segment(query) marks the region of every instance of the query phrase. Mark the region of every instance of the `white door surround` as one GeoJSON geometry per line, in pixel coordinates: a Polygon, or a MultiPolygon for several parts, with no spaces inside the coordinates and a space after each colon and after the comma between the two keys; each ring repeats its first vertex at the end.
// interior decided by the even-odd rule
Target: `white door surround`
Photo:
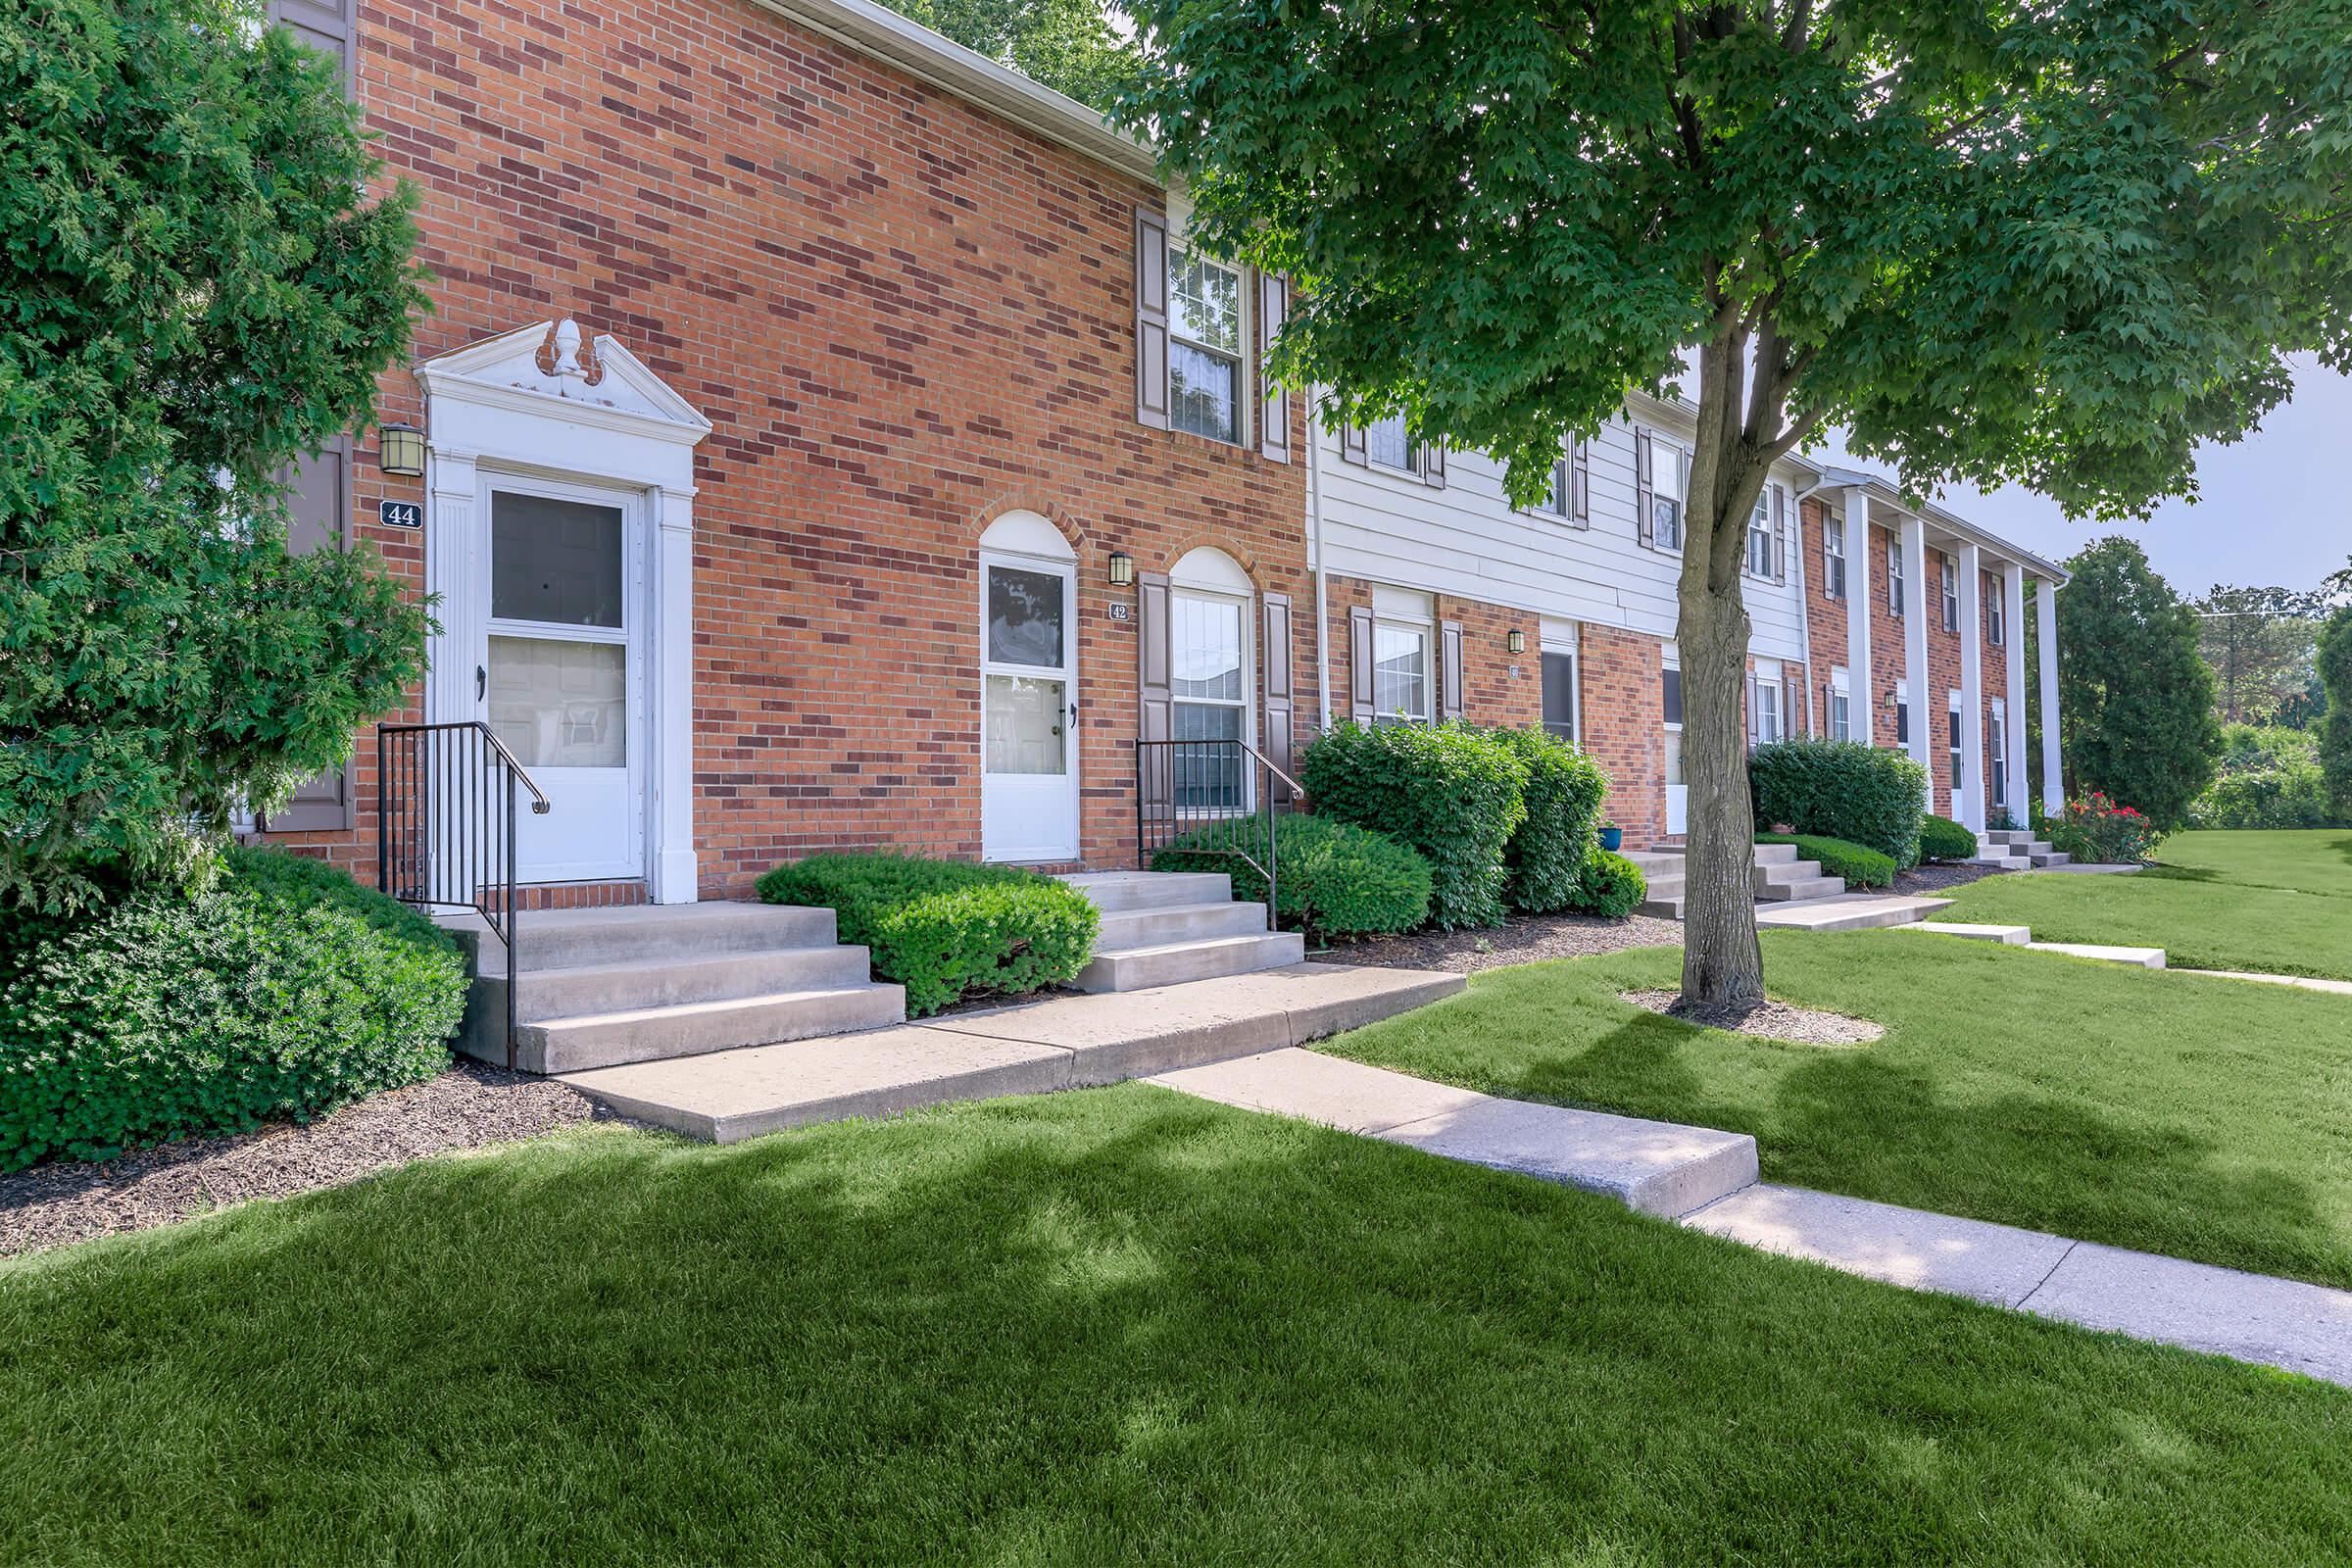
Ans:
{"type": "Polygon", "coordinates": [[[1015,511],[996,518],[982,535],[978,559],[976,654],[979,667],[983,858],[993,861],[1046,863],[1075,860],[1079,853],[1079,622],[1075,553],[1057,529],[1039,514],[1015,511]]]}
{"type": "MultiPolygon", "coordinates": [[[[698,865],[693,837],[692,673],[694,451],[711,424],[616,341],[601,335],[584,344],[578,326],[567,320],[532,324],[438,358],[416,368],[427,395],[426,587],[441,599],[430,643],[424,712],[431,722],[460,722],[487,717],[475,677],[492,634],[489,496],[501,487],[623,507],[626,515],[623,580],[635,584],[636,625],[627,628],[631,734],[637,737],[620,805],[635,817],[622,849],[605,846],[567,862],[544,845],[532,862],[574,877],[644,877],[655,903],[689,903],[698,899],[698,865]]],[[[533,852],[527,834],[517,852],[533,852]]]]}

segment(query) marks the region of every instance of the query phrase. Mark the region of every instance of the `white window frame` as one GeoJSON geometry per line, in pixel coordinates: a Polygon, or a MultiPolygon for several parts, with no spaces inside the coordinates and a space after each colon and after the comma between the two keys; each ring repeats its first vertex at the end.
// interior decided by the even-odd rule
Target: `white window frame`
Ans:
{"type": "Polygon", "coordinates": [[[2000,698],[1989,699],[1987,719],[1991,743],[1986,752],[1987,781],[1987,810],[1997,809],[2005,812],[2009,809],[2008,748],[2006,701],[2000,698]]]}
{"type": "Polygon", "coordinates": [[[1905,618],[1905,578],[1906,564],[1901,537],[1889,532],[1887,548],[1889,608],[1892,618],[1899,619],[1905,618]]]}
{"type": "Polygon", "coordinates": [[[1783,712],[1783,673],[1777,663],[1767,665],[1760,661],[1751,677],[1750,692],[1755,709],[1753,725],[1757,745],[1775,744],[1787,737],[1783,712]]]}
{"type": "Polygon", "coordinates": [[[1688,782],[1677,785],[1671,776],[1675,769],[1667,763],[1668,748],[1664,737],[1672,737],[1672,753],[1679,758],[1681,741],[1687,727],[1683,721],[1666,719],[1664,715],[1664,674],[1670,670],[1676,675],[1679,697],[1681,669],[1678,648],[1667,646],[1661,652],[1661,780],[1666,799],[1667,828],[1670,835],[1688,831],[1688,782]],[[1677,824],[1677,789],[1682,791],[1682,824],[1677,824]]]}
{"type": "Polygon", "coordinates": [[[1964,711],[1961,692],[1954,690],[1948,693],[1946,738],[1951,765],[1950,794],[1955,803],[1963,796],[1966,786],[1964,774],[1965,747],[1964,711]]]}
{"type": "MultiPolygon", "coordinates": [[[[1252,596],[1198,581],[1171,581],[1169,596],[1170,646],[1169,650],[1171,731],[1174,735],[1174,710],[1186,708],[1215,708],[1240,711],[1239,738],[1253,750],[1257,744],[1255,720],[1256,661],[1252,633],[1252,596]],[[1173,687],[1182,653],[1176,634],[1185,622],[1177,608],[1186,600],[1232,610],[1239,619],[1241,662],[1241,696],[1231,699],[1175,695],[1173,687]]],[[[1242,802],[1235,811],[1253,809],[1253,768],[1243,768],[1242,802]]]]}
{"type": "Polygon", "coordinates": [[[1830,682],[1828,723],[1829,738],[1838,741],[1850,741],[1852,737],[1850,678],[1846,666],[1832,667],[1830,682]]]}
{"type": "Polygon", "coordinates": [[[1947,553],[1938,552],[1939,569],[1938,582],[1943,629],[1957,633],[1960,628],[1960,601],[1958,568],[1955,560],[1947,553]]]}
{"type": "Polygon", "coordinates": [[[1825,560],[1824,596],[1833,601],[1843,601],[1846,597],[1846,562],[1843,517],[1829,514],[1825,519],[1824,538],[1825,560]]]}
{"type": "Polygon", "coordinates": [[[1745,538],[1745,557],[1743,567],[1747,574],[1760,580],[1774,579],[1775,531],[1770,510],[1772,486],[1768,484],[1759,494],[1755,507],[1748,521],[1745,538]],[[1757,559],[1760,547],[1761,562],[1757,559]]]}
{"type": "Polygon", "coordinates": [[[1990,647],[2004,647],[2006,628],[2002,587],[1996,578],[1989,592],[1985,590],[1981,579],[1980,591],[1985,607],[1986,642],[1990,647]]]}
{"type": "Polygon", "coordinates": [[[1689,453],[1680,445],[1665,439],[1653,429],[1650,440],[1652,471],[1650,489],[1652,513],[1649,529],[1652,548],[1680,554],[1687,538],[1687,505],[1689,453]],[[1675,509],[1670,540],[1657,523],[1656,504],[1662,500],[1671,501],[1675,509]],[[1667,494],[1665,476],[1672,474],[1672,495],[1667,494]]]}
{"type": "Polygon", "coordinates": [[[1404,416],[1397,413],[1363,426],[1364,453],[1366,465],[1371,467],[1390,472],[1406,474],[1418,478],[1422,477],[1426,466],[1422,444],[1412,438],[1404,416]],[[1375,454],[1374,441],[1375,433],[1393,424],[1396,428],[1399,439],[1403,445],[1405,457],[1402,466],[1375,454]]]}
{"type": "Polygon", "coordinates": [[[1897,746],[1907,751],[1911,744],[1908,699],[1899,684],[1891,693],[1895,721],[1897,746]]]}
{"type": "Polygon", "coordinates": [[[1570,734],[1565,738],[1582,747],[1581,629],[1577,622],[1561,622],[1545,617],[1541,624],[1538,668],[1539,690],[1539,722],[1549,732],[1549,722],[1541,718],[1543,661],[1544,656],[1565,657],[1569,662],[1570,734]]]}
{"type": "Polygon", "coordinates": [[[1171,235],[1167,244],[1167,335],[1169,343],[1166,395],[1170,429],[1227,446],[1248,447],[1251,439],[1252,368],[1250,352],[1253,326],[1250,273],[1248,268],[1230,266],[1200,252],[1186,239],[1171,235]],[[1234,432],[1230,437],[1187,428],[1177,422],[1176,357],[1172,349],[1179,344],[1219,360],[1232,360],[1236,368],[1234,432]],[[1184,265],[1196,259],[1204,266],[1233,276],[1236,280],[1238,349],[1231,351],[1204,343],[1182,330],[1183,314],[1177,303],[1177,279],[1184,265]]]}

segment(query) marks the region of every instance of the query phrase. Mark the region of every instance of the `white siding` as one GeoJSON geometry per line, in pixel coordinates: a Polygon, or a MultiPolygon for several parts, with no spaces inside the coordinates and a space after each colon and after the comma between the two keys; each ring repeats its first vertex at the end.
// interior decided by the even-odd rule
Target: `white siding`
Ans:
{"type": "MultiPolygon", "coordinates": [[[[1550,514],[1516,512],[1503,496],[1501,465],[1480,453],[1447,453],[1445,488],[1433,489],[1413,477],[1342,461],[1337,436],[1317,430],[1326,567],[1336,575],[1417,587],[1541,614],[1622,627],[1666,640],[1675,636],[1680,554],[1643,548],[1636,541],[1633,422],[1621,416],[1608,422],[1591,445],[1591,526],[1578,528],[1550,514]]],[[[1778,465],[1774,477],[1787,488],[1790,531],[1786,583],[1743,579],[1753,629],[1750,651],[1762,657],[1802,658],[1796,494],[1811,477],[1805,469],[1778,465]]],[[[1666,440],[1688,446],[1688,428],[1664,417],[1642,421],[1666,440]]]]}

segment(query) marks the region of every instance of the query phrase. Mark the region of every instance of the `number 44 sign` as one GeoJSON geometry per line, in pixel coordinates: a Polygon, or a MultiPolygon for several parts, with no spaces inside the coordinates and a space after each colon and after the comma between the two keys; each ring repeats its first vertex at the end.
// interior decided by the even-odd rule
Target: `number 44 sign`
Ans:
{"type": "Polygon", "coordinates": [[[416,503],[385,500],[379,502],[379,521],[385,526],[406,529],[420,529],[422,525],[421,506],[416,503]]]}

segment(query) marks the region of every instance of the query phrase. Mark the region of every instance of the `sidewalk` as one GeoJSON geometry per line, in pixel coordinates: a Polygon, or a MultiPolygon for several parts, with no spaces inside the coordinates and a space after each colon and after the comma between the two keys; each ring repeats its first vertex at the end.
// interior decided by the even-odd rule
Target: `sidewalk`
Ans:
{"type": "Polygon", "coordinates": [[[2095,1329],[2262,1363],[2352,1387],[2352,1293],[1861,1200],[1759,1183],[1755,1141],[1744,1135],[1507,1100],[1454,1088],[1315,1053],[1288,1049],[1157,1075],[1152,1082],[1220,1102],[1306,1119],[1447,1157],[1527,1174],[1609,1196],[1635,1208],[1715,1236],[1895,1285],[1953,1294],[2095,1329]]]}

